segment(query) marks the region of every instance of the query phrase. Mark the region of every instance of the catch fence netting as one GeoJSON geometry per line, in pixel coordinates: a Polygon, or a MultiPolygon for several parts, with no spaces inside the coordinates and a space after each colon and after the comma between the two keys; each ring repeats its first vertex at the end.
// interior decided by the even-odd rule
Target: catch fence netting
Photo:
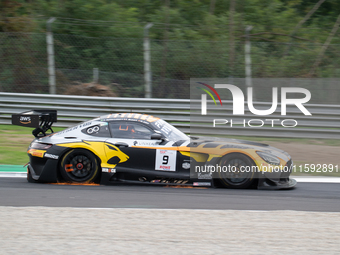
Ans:
{"type": "MultiPolygon", "coordinates": [[[[111,96],[128,97],[144,97],[145,93],[143,36],[132,38],[125,38],[107,37],[102,35],[95,37],[67,34],[55,34],[53,36],[56,80],[56,94],[74,94],[85,95],[81,84],[90,84],[95,82],[105,87],[112,92],[111,96]]],[[[287,55],[288,43],[251,41],[252,83],[254,90],[261,92],[256,94],[256,100],[260,101],[271,94],[271,88],[287,86],[308,88],[312,94],[311,103],[320,103],[337,104],[340,100],[340,64],[338,60],[340,56],[339,38],[335,38],[329,46],[317,68],[312,72],[313,67],[323,44],[308,42],[293,42],[287,55]]],[[[245,89],[245,38],[236,40],[232,51],[228,40],[223,41],[215,40],[208,41],[196,40],[161,40],[150,38],[151,75],[152,79],[152,97],[159,98],[190,98],[190,78],[206,77],[211,78],[228,78],[230,83],[245,89]]],[[[47,52],[46,33],[0,33],[0,91],[5,92],[32,93],[49,93],[48,56],[47,52]]]]}

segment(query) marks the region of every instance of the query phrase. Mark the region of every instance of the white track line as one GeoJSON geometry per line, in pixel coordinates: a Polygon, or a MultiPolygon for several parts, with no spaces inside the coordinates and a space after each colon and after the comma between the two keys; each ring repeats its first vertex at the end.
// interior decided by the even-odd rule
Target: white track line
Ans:
{"type": "Polygon", "coordinates": [[[328,177],[316,176],[306,177],[292,176],[291,178],[296,180],[299,183],[340,183],[340,177],[328,177]]]}
{"type": "Polygon", "coordinates": [[[9,177],[14,178],[12,177],[17,178],[25,178],[27,177],[27,173],[25,172],[0,172],[0,177],[9,177]]]}

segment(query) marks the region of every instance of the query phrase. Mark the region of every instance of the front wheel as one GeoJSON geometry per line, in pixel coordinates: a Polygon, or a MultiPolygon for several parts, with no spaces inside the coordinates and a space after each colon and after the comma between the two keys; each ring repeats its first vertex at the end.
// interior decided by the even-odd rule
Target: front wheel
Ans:
{"type": "Polygon", "coordinates": [[[250,158],[245,155],[238,153],[234,153],[229,155],[225,155],[220,161],[220,165],[222,169],[228,169],[228,171],[222,172],[224,171],[219,172],[219,175],[221,183],[224,187],[240,189],[245,188],[249,188],[253,183],[255,179],[255,171],[253,171],[251,167],[255,165],[250,158]]]}
{"type": "Polygon", "coordinates": [[[84,149],[72,149],[63,156],[60,167],[60,172],[62,176],[65,181],[76,182],[93,182],[99,174],[99,170],[98,161],[95,155],[89,151],[84,149]]]}

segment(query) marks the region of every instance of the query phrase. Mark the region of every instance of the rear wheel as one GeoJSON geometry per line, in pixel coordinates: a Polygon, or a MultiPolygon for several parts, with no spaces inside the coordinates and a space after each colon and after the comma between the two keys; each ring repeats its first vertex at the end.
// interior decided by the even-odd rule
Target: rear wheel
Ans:
{"type": "Polygon", "coordinates": [[[65,154],[62,159],[60,167],[60,172],[65,181],[76,182],[91,182],[95,181],[99,173],[98,161],[95,155],[89,151],[84,149],[73,149],[65,154]]]}
{"type": "Polygon", "coordinates": [[[251,159],[245,155],[238,153],[232,153],[234,154],[227,155],[222,158],[220,162],[221,169],[227,169],[227,171],[219,171],[219,175],[221,183],[224,187],[231,188],[241,189],[242,188],[249,188],[255,180],[255,171],[252,170],[251,166],[255,166],[254,165],[251,159]]]}

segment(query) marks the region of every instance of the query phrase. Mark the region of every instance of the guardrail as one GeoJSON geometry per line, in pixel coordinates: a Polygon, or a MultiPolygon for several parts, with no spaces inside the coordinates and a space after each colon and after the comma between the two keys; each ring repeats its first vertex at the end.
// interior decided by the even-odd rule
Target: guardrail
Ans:
{"type": "MultiPolygon", "coordinates": [[[[42,94],[8,93],[0,92],[0,124],[11,124],[11,114],[18,113],[33,109],[54,109],[58,111],[58,122],[53,126],[68,127],[89,119],[110,113],[123,112],[134,112],[150,114],[164,119],[180,129],[184,132],[199,135],[227,135],[277,137],[340,139],[340,105],[327,105],[305,104],[305,106],[312,114],[312,116],[305,116],[295,107],[287,107],[287,116],[280,116],[280,104],[272,115],[268,116],[257,116],[250,113],[246,106],[244,116],[232,116],[232,101],[222,101],[226,107],[222,108],[215,107],[212,102],[208,102],[209,118],[220,119],[233,119],[233,123],[253,119],[294,119],[298,122],[298,126],[293,128],[288,128],[277,125],[273,127],[269,125],[265,125],[261,127],[252,127],[240,125],[235,125],[231,127],[227,125],[217,125],[214,129],[211,121],[201,116],[199,102],[186,99],[165,99],[131,98],[95,97],[81,96],[57,95],[42,94]],[[230,115],[226,115],[226,109],[229,114],[230,115]]],[[[255,109],[270,109],[271,103],[254,103],[255,109]]]]}

